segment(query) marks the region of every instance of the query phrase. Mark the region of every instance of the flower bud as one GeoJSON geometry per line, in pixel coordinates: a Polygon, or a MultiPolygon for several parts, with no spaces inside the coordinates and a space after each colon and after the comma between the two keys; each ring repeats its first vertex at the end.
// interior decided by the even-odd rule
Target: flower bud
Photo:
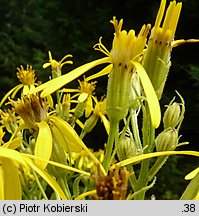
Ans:
{"type": "Polygon", "coordinates": [[[181,2],[177,3],[174,1],[171,2],[166,12],[164,20],[163,19],[165,12],[166,1],[161,1],[160,8],[156,19],[154,27],[152,29],[147,48],[144,54],[143,61],[142,63],[144,68],[145,68],[156,92],[158,99],[161,99],[162,94],[168,74],[171,64],[170,60],[172,49],[172,44],[176,30],[181,10],[182,4],[181,2]],[[162,25],[161,27],[161,23],[163,23],[162,25]]]}
{"type": "Polygon", "coordinates": [[[140,154],[143,152],[137,148],[135,143],[133,139],[129,137],[126,136],[122,138],[119,138],[118,143],[118,148],[117,153],[120,161],[127,159],[140,154]]]}
{"type": "Polygon", "coordinates": [[[75,110],[74,115],[76,119],[80,118],[84,113],[84,111],[86,107],[86,101],[82,101],[84,102],[79,102],[75,108],[75,110]]]}
{"type": "Polygon", "coordinates": [[[99,116],[94,114],[93,114],[85,121],[84,128],[83,128],[86,133],[88,133],[92,131],[92,130],[95,126],[96,125],[99,118],[99,116]]]}
{"type": "Polygon", "coordinates": [[[180,120],[181,112],[180,104],[175,102],[171,105],[169,105],[165,112],[163,117],[163,121],[164,127],[165,129],[170,127],[175,128],[178,124],[180,120]]]}
{"type": "Polygon", "coordinates": [[[176,147],[178,143],[178,135],[177,130],[173,128],[168,128],[170,129],[165,130],[158,135],[156,139],[156,150],[159,151],[167,151],[174,150],[176,147]]]}

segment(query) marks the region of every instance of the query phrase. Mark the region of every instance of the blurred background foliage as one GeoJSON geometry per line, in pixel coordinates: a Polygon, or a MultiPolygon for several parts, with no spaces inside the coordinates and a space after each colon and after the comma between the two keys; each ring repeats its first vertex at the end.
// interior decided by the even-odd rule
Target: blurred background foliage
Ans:
{"type": "MultiPolygon", "coordinates": [[[[115,1],[79,0],[74,1],[70,0],[9,0],[0,0],[1,5],[0,10],[0,71],[1,75],[0,82],[0,95],[1,97],[9,90],[18,83],[16,76],[16,68],[22,65],[31,64],[36,71],[38,80],[46,81],[50,75],[50,71],[42,69],[42,64],[48,61],[48,49],[52,52],[53,58],[60,60],[64,55],[69,53],[73,55],[74,65],[64,68],[63,73],[67,72],[71,69],[89,61],[103,56],[102,54],[93,50],[93,45],[97,43],[100,36],[103,36],[103,42],[110,50],[113,36],[113,28],[109,21],[115,16],[119,19],[124,18],[124,28],[128,30],[133,27],[137,33],[144,23],[154,23],[155,17],[159,6],[160,0],[119,0],[115,1]]],[[[180,149],[187,149],[198,150],[199,112],[199,66],[198,62],[199,56],[198,52],[199,44],[187,44],[173,49],[172,58],[172,65],[162,100],[162,106],[169,103],[175,94],[176,89],[184,97],[186,104],[186,113],[184,122],[181,132],[182,136],[182,141],[190,141],[189,146],[185,146],[180,149]]],[[[181,157],[171,157],[159,175],[157,183],[159,188],[156,192],[157,198],[168,199],[177,199],[184,189],[188,182],[183,179],[184,175],[196,167],[199,164],[195,158],[181,157]]],[[[199,20],[199,1],[182,0],[183,7],[176,35],[176,39],[180,39],[199,38],[198,24],[199,20]]],[[[89,137],[85,140],[89,146],[102,147],[107,137],[101,135],[105,133],[101,129],[101,124],[91,133],[95,133],[94,139],[89,137]]],[[[105,94],[107,78],[99,78],[97,90],[99,94],[105,94]]]]}

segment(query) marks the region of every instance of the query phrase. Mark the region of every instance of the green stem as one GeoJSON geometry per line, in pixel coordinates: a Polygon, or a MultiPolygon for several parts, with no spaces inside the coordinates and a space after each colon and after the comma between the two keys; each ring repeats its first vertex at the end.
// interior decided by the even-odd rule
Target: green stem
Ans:
{"type": "Polygon", "coordinates": [[[77,118],[75,117],[74,117],[71,123],[71,125],[74,129],[76,122],[77,118]]]}
{"type": "Polygon", "coordinates": [[[134,192],[136,190],[137,182],[137,180],[133,169],[132,165],[127,165],[127,170],[129,171],[130,175],[129,179],[131,186],[134,192]]]}
{"type": "Polygon", "coordinates": [[[41,193],[46,201],[47,199],[48,201],[48,198],[39,180],[37,176],[37,175],[33,169],[32,172],[33,170],[33,174],[37,183],[38,186],[41,192],[41,193]]]}
{"type": "Polygon", "coordinates": [[[131,120],[132,128],[134,136],[135,142],[137,146],[135,146],[139,149],[143,149],[142,148],[139,132],[137,119],[137,115],[135,110],[132,110],[131,113],[131,120]]]}
{"type": "Polygon", "coordinates": [[[71,194],[68,186],[67,179],[66,180],[65,176],[63,176],[56,181],[58,181],[60,185],[68,200],[72,200],[71,194]]]}
{"type": "Polygon", "coordinates": [[[61,104],[60,99],[59,91],[56,91],[57,105],[58,103],[59,111],[59,116],[62,116],[62,108],[61,104]]]}
{"type": "Polygon", "coordinates": [[[147,186],[148,182],[148,174],[149,164],[150,160],[148,159],[146,160],[144,160],[141,165],[140,176],[139,174],[138,183],[137,190],[135,191],[140,191],[140,194],[139,192],[136,196],[135,194],[135,199],[138,200],[144,200],[145,196],[145,192],[147,191],[141,189],[144,188],[147,186]]]}
{"type": "Polygon", "coordinates": [[[158,157],[156,161],[152,167],[149,172],[149,181],[155,176],[162,167],[168,158],[168,156],[161,156],[163,157],[158,157]]]}
{"type": "MultiPolygon", "coordinates": [[[[147,145],[147,147],[144,152],[145,153],[151,153],[154,147],[155,131],[156,130],[152,127],[150,114],[148,106],[146,104],[146,106],[143,110],[143,116],[144,120],[143,125],[143,146],[146,147],[147,145]]],[[[142,160],[140,174],[138,180],[138,186],[136,191],[139,191],[143,188],[147,187],[149,180],[149,171],[150,159],[148,159],[143,161],[142,160]]],[[[145,196],[146,190],[144,190],[142,191],[136,195],[135,194],[135,199],[140,200],[144,200],[145,196]]]]}
{"type": "Polygon", "coordinates": [[[82,129],[80,136],[80,139],[83,140],[83,139],[87,133],[82,129]]]}
{"type": "Polygon", "coordinates": [[[114,142],[118,131],[118,122],[112,121],[110,121],[110,130],[108,139],[106,149],[105,155],[103,163],[104,168],[106,172],[107,172],[110,166],[111,162],[111,156],[113,149],[114,142]]]}
{"type": "Polygon", "coordinates": [[[127,197],[127,200],[131,200],[135,197],[140,193],[144,191],[146,191],[153,187],[155,183],[156,179],[155,177],[151,184],[145,187],[140,190],[135,192],[135,193],[132,194],[127,197]]]}

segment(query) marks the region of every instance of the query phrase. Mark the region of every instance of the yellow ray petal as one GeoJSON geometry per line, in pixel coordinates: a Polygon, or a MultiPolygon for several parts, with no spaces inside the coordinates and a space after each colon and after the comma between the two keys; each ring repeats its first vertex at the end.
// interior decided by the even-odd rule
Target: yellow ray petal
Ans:
{"type": "Polygon", "coordinates": [[[111,72],[113,65],[111,64],[107,66],[99,72],[90,76],[85,79],[87,81],[91,81],[89,80],[95,79],[102,76],[109,74],[111,72]]]}
{"type": "Polygon", "coordinates": [[[199,200],[199,189],[196,195],[193,199],[194,200],[199,200]]]}
{"type": "Polygon", "coordinates": [[[70,171],[79,173],[85,175],[89,176],[92,175],[88,172],[81,170],[78,169],[71,166],[69,166],[56,162],[52,161],[48,161],[42,158],[38,157],[34,156],[36,155],[22,154],[27,158],[33,159],[37,158],[38,160],[45,161],[54,166],[70,171]]]}
{"type": "Polygon", "coordinates": [[[15,150],[6,148],[0,147],[0,157],[8,158],[12,160],[16,161],[23,165],[27,167],[26,163],[23,156],[22,157],[21,153],[15,150]]]}
{"type": "Polygon", "coordinates": [[[27,95],[28,95],[28,94],[30,90],[29,86],[28,85],[24,85],[23,88],[22,94],[27,95]]]}
{"type": "Polygon", "coordinates": [[[18,86],[19,87],[15,89],[15,92],[14,90],[11,96],[11,98],[14,98],[19,90],[22,88],[23,88],[24,85],[23,84],[19,84],[18,86]]]}
{"type": "Polygon", "coordinates": [[[80,94],[78,98],[79,103],[80,102],[84,102],[88,97],[88,93],[84,93],[84,92],[80,94]]]}
{"type": "Polygon", "coordinates": [[[186,43],[198,43],[199,41],[199,39],[189,39],[187,40],[181,39],[179,40],[174,40],[171,44],[172,48],[182,45],[186,43]]]}
{"type": "Polygon", "coordinates": [[[72,127],[68,127],[68,125],[63,120],[58,118],[58,116],[55,120],[52,115],[50,118],[53,123],[52,130],[53,139],[57,144],[61,145],[65,152],[70,152],[68,151],[75,152],[80,152],[82,149],[81,145],[75,140],[73,136],[71,136],[71,132],[72,134],[74,130],[72,127]]]}
{"type": "Polygon", "coordinates": [[[197,168],[185,176],[185,180],[189,180],[194,178],[199,172],[199,167],[197,168]]]}
{"type": "Polygon", "coordinates": [[[2,127],[0,127],[0,143],[2,143],[2,140],[4,136],[5,132],[4,132],[2,127]]]}
{"type": "Polygon", "coordinates": [[[28,165],[40,175],[53,189],[61,198],[61,199],[65,200],[67,199],[64,193],[60,187],[54,179],[46,172],[35,165],[34,164],[30,159],[26,158],[25,159],[28,165]]]}
{"type": "MultiPolygon", "coordinates": [[[[38,123],[37,124],[39,128],[39,131],[35,146],[34,154],[39,157],[41,157],[45,159],[49,160],[50,157],[52,152],[52,136],[51,131],[46,121],[40,121],[42,122],[38,123]]],[[[47,167],[47,162],[43,162],[36,160],[35,161],[36,163],[40,168],[45,169],[46,165],[47,167]]]]}
{"type": "Polygon", "coordinates": [[[78,119],[77,118],[76,122],[81,128],[82,130],[84,128],[84,124],[78,119]]]}
{"type": "Polygon", "coordinates": [[[149,78],[145,70],[141,64],[137,62],[132,62],[135,67],[137,70],[139,74],[142,85],[147,99],[148,104],[151,117],[151,121],[154,128],[158,128],[161,120],[161,112],[159,102],[157,96],[149,78]]]}
{"type": "Polygon", "coordinates": [[[106,117],[107,116],[105,116],[100,113],[101,114],[99,114],[102,121],[106,130],[107,134],[109,134],[110,128],[110,123],[106,117]]]}
{"type": "Polygon", "coordinates": [[[4,179],[5,183],[4,186],[5,196],[5,200],[21,200],[22,198],[22,192],[19,175],[17,167],[16,167],[12,161],[12,160],[4,158],[3,160],[2,158],[2,163],[4,174],[4,179]]]}
{"type": "Polygon", "coordinates": [[[0,200],[4,200],[5,199],[4,196],[4,174],[2,165],[0,163],[0,200]]]}
{"type": "Polygon", "coordinates": [[[157,152],[145,154],[132,157],[133,158],[126,159],[112,166],[115,167],[115,165],[122,166],[124,166],[135,163],[141,160],[147,159],[155,157],[163,156],[176,155],[187,155],[199,157],[199,152],[195,151],[166,151],[162,152],[157,152]]]}
{"type": "Polygon", "coordinates": [[[53,107],[54,106],[54,102],[52,96],[50,95],[49,94],[46,98],[50,107],[53,107]]]}
{"type": "Polygon", "coordinates": [[[18,91],[19,89],[23,87],[23,86],[24,85],[20,84],[18,85],[13,88],[12,88],[9,92],[8,91],[2,99],[0,103],[0,108],[3,104],[12,93],[16,90],[18,91]]]}
{"type": "Polygon", "coordinates": [[[96,190],[92,190],[92,191],[85,192],[76,197],[75,200],[81,200],[85,198],[87,196],[94,194],[98,193],[97,192],[96,190]]]}
{"type": "Polygon", "coordinates": [[[71,89],[65,88],[61,90],[60,91],[60,92],[64,92],[68,93],[79,92],[81,90],[77,89],[71,89]]]}
{"type": "Polygon", "coordinates": [[[55,116],[50,116],[51,121],[53,121],[55,125],[58,121],[61,126],[62,124],[62,129],[64,126],[65,130],[64,130],[67,137],[71,144],[73,143],[74,144],[77,146],[79,146],[84,149],[93,160],[96,164],[99,164],[102,171],[105,176],[106,174],[106,172],[103,167],[99,161],[95,156],[86,146],[80,138],[76,132],[70,125],[71,124],[69,124],[61,119],[55,116]]]}
{"type": "Polygon", "coordinates": [[[196,174],[196,175],[190,182],[186,188],[180,199],[181,200],[198,200],[199,196],[199,173],[196,174]]]}
{"type": "Polygon", "coordinates": [[[20,137],[16,137],[15,139],[8,142],[3,145],[2,147],[11,149],[15,149],[19,147],[22,141],[22,138],[20,137]]]}
{"type": "Polygon", "coordinates": [[[31,91],[30,94],[38,92],[44,90],[41,94],[41,97],[45,97],[50,94],[62,87],[68,83],[75,79],[89,70],[94,67],[101,64],[108,63],[109,63],[110,59],[108,57],[104,57],[106,58],[99,59],[83,65],[62,76],[58,77],[47,82],[35,88],[35,90],[31,91]]]}
{"type": "Polygon", "coordinates": [[[48,63],[44,63],[43,66],[44,69],[50,66],[52,64],[48,63]]]}
{"type": "Polygon", "coordinates": [[[93,109],[93,102],[91,97],[88,97],[85,110],[85,116],[87,119],[90,115],[93,109]]]}

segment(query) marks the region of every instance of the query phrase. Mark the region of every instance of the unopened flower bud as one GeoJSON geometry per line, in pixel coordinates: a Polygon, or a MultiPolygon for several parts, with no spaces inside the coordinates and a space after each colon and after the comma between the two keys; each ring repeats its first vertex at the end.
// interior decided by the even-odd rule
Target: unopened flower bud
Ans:
{"type": "Polygon", "coordinates": [[[133,139],[129,137],[126,136],[122,138],[119,138],[118,143],[118,149],[117,153],[120,160],[121,161],[132,157],[138,155],[142,153],[142,151],[138,149],[137,148],[133,139]]]}
{"type": "Polygon", "coordinates": [[[181,10],[182,4],[181,2],[177,3],[174,1],[171,2],[166,12],[164,20],[163,19],[165,12],[166,1],[161,1],[160,8],[156,19],[154,27],[152,29],[147,48],[144,54],[142,64],[147,72],[150,79],[156,92],[158,99],[162,99],[161,98],[167,77],[171,64],[170,60],[172,49],[172,44],[176,30],[181,10]],[[163,23],[162,25],[161,27],[161,23],[163,23]]]}
{"type": "Polygon", "coordinates": [[[169,105],[165,112],[163,117],[163,121],[164,127],[165,129],[170,127],[175,128],[178,124],[180,120],[180,116],[181,112],[180,104],[175,102],[171,105],[169,105]]]}
{"type": "Polygon", "coordinates": [[[84,113],[86,105],[86,101],[82,101],[84,102],[79,102],[75,108],[75,111],[74,115],[76,119],[80,118],[84,113]]]}
{"type": "Polygon", "coordinates": [[[99,118],[100,117],[94,114],[92,114],[85,122],[84,128],[83,128],[86,133],[88,133],[92,131],[92,130],[95,126],[96,125],[99,118]]]}
{"type": "Polygon", "coordinates": [[[159,151],[167,151],[174,150],[176,147],[178,143],[178,135],[177,130],[176,130],[173,128],[168,128],[170,129],[165,130],[158,135],[156,139],[156,150],[159,151]]]}

